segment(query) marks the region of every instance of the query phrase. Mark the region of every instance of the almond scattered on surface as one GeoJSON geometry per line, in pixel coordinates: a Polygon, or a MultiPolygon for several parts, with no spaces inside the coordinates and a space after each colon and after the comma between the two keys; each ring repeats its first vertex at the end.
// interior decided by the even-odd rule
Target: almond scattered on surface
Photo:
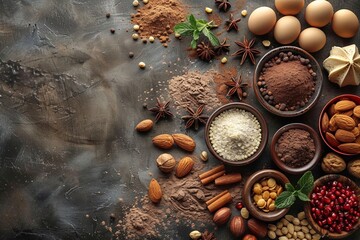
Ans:
{"type": "Polygon", "coordinates": [[[184,134],[179,133],[177,134],[172,134],[172,136],[175,142],[178,146],[186,151],[190,152],[194,151],[195,147],[196,147],[196,143],[195,143],[194,139],[189,136],[184,134]]]}
{"type": "Polygon", "coordinates": [[[169,134],[162,134],[155,136],[152,140],[153,144],[158,147],[164,149],[168,149],[172,148],[174,144],[174,140],[173,137],[169,134]]]}
{"type": "Polygon", "coordinates": [[[188,157],[183,157],[179,162],[176,168],[176,170],[175,175],[180,178],[181,178],[189,174],[192,169],[194,165],[194,162],[192,158],[188,157]]]}
{"type": "Polygon", "coordinates": [[[153,125],[153,121],[150,119],[147,119],[143,120],[136,125],[135,129],[140,132],[146,132],[152,129],[153,125]]]}
{"type": "Polygon", "coordinates": [[[159,203],[162,197],[162,191],[160,186],[157,180],[153,178],[150,182],[149,187],[148,193],[149,199],[154,203],[159,203]]]}

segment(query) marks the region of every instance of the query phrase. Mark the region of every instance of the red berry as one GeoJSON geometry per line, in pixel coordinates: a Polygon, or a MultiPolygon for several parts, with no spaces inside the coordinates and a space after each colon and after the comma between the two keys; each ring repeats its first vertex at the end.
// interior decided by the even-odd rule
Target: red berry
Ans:
{"type": "Polygon", "coordinates": [[[241,210],[243,207],[243,203],[241,202],[237,202],[235,206],[237,208],[235,209],[241,210]]]}

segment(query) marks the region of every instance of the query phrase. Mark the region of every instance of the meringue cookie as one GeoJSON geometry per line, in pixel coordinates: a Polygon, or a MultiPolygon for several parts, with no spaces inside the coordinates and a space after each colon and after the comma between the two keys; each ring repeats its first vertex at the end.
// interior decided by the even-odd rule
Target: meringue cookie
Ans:
{"type": "Polygon", "coordinates": [[[360,84],[360,55],[357,46],[354,44],[342,48],[335,46],[331,48],[330,55],[328,58],[324,60],[323,65],[325,69],[330,73],[328,77],[330,81],[335,83],[342,87],[349,85],[356,85],[356,86],[360,84]]]}

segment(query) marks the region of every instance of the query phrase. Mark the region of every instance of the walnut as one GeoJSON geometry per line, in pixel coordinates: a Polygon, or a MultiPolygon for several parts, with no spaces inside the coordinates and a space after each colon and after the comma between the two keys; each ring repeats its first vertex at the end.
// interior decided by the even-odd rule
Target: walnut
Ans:
{"type": "MultiPolygon", "coordinates": [[[[323,159],[321,166],[324,172],[329,173],[338,173],[346,169],[346,164],[344,160],[338,155],[334,153],[328,153],[323,159]]],[[[360,163],[359,165],[359,173],[360,171],[360,163]]]]}
{"type": "Polygon", "coordinates": [[[358,160],[354,160],[350,162],[349,162],[348,166],[348,170],[350,174],[357,178],[360,178],[360,159],[356,159],[358,160]]]}

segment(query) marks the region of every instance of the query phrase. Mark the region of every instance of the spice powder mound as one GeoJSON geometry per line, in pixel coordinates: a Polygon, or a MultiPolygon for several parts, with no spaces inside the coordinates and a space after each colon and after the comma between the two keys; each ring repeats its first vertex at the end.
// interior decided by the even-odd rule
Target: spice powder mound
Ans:
{"type": "Polygon", "coordinates": [[[155,1],[149,1],[149,3],[138,9],[136,14],[131,15],[132,19],[132,23],[136,24],[140,26],[138,33],[143,38],[147,38],[151,36],[156,37],[163,43],[169,41],[169,35],[173,33],[173,29],[176,24],[182,21],[184,21],[187,13],[186,8],[180,1],[174,0],[157,0],[155,1]]]}
{"type": "Polygon", "coordinates": [[[229,161],[241,161],[253,155],[259,147],[261,140],[261,130],[260,123],[254,115],[247,111],[240,109],[230,109],[219,114],[211,123],[209,133],[211,145],[218,154],[229,161]]]}

